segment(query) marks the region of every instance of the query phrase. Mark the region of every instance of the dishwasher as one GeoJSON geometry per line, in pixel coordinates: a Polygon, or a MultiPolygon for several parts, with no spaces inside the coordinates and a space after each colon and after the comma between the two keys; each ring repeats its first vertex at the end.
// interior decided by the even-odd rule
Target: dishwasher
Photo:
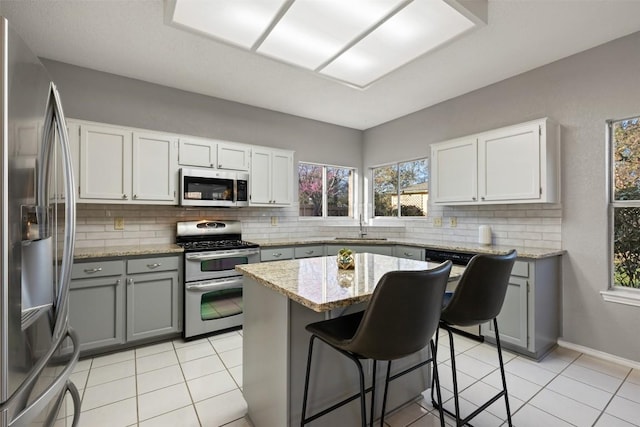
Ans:
{"type": "MultiPolygon", "coordinates": [[[[427,261],[440,263],[449,260],[455,265],[466,266],[474,255],[477,255],[474,253],[465,252],[433,249],[426,248],[425,251],[425,260],[427,261]]],[[[457,326],[452,328],[453,331],[467,337],[480,341],[484,341],[484,338],[481,334],[480,325],[467,327],[457,326]]],[[[458,281],[450,281],[447,286],[446,291],[448,293],[454,293],[457,285],[458,281]]]]}

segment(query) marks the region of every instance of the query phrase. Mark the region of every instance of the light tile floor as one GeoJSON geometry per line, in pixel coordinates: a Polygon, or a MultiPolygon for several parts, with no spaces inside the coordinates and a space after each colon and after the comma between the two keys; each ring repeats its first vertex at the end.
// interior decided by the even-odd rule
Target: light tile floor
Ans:
{"type": "MultiPolygon", "coordinates": [[[[205,426],[252,427],[246,416],[247,406],[242,395],[242,331],[234,331],[190,342],[176,340],[83,360],[78,363],[72,378],[82,396],[81,427],[108,426],[205,426]]],[[[513,422],[516,427],[551,427],[574,426],[619,427],[640,426],[640,371],[558,347],[539,363],[505,351],[504,356],[513,422]]],[[[501,381],[494,346],[455,336],[462,414],[468,413],[497,391],[501,381]]],[[[439,420],[427,393],[423,397],[388,416],[385,422],[388,427],[439,427],[439,420]]],[[[445,408],[453,409],[451,375],[447,340],[443,338],[438,356],[445,408]]],[[[473,421],[474,427],[506,425],[505,401],[501,398],[473,421]]],[[[67,404],[66,411],[57,422],[56,427],[71,426],[71,405],[67,404]]],[[[454,425],[447,416],[447,425],[454,425]]]]}

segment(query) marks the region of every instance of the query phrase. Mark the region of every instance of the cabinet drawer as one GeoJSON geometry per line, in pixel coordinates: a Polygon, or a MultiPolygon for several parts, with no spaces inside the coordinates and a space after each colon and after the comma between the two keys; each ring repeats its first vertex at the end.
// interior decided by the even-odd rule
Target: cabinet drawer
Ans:
{"type": "Polygon", "coordinates": [[[304,258],[322,256],[324,253],[324,248],[321,244],[316,246],[303,246],[295,248],[294,253],[295,258],[304,258]]]}
{"type": "Polygon", "coordinates": [[[72,268],[71,279],[85,279],[98,277],[117,276],[124,274],[124,262],[120,260],[114,261],[100,261],[90,262],[74,263],[72,268]]]}
{"type": "Polygon", "coordinates": [[[418,260],[424,260],[425,253],[424,249],[415,247],[405,246],[395,246],[395,256],[398,257],[411,259],[418,260]]]}
{"type": "Polygon", "coordinates": [[[261,262],[270,261],[292,259],[294,255],[294,249],[290,247],[283,247],[279,248],[269,248],[261,250],[261,262]]]}
{"type": "Polygon", "coordinates": [[[179,266],[179,257],[157,257],[153,258],[150,258],[127,260],[127,274],[147,273],[154,272],[178,270],[179,266]]]}
{"type": "Polygon", "coordinates": [[[529,263],[525,261],[520,261],[516,260],[513,267],[511,274],[514,276],[527,277],[529,277],[529,263]]]}

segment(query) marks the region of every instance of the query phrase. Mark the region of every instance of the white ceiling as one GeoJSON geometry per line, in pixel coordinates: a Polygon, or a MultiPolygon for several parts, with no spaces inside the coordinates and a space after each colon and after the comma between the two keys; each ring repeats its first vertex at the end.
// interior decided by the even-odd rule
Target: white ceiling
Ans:
{"type": "Polygon", "coordinates": [[[80,66],[304,117],[358,129],[366,129],[393,119],[640,30],[640,0],[490,0],[487,25],[395,71],[363,90],[347,86],[313,73],[180,30],[164,24],[164,3],[160,0],[0,0],[0,11],[39,56],[80,66]]]}

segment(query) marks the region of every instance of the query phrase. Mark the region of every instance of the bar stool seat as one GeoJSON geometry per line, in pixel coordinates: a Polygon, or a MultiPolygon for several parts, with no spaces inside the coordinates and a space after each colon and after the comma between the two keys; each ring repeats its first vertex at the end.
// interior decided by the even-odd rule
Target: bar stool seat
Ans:
{"type": "MultiPolygon", "coordinates": [[[[395,271],[386,273],[378,282],[367,308],[361,312],[309,324],[305,327],[311,334],[310,338],[302,409],[301,426],[308,423],[360,397],[361,417],[363,427],[367,425],[365,394],[371,390],[370,425],[373,425],[375,413],[375,382],[377,361],[387,361],[387,368],[381,418],[380,422],[383,426],[389,381],[408,373],[435,360],[436,345],[432,339],[438,326],[444,293],[452,265],[449,260],[430,270],[418,271],[395,271]],[[357,366],[359,373],[360,392],[351,396],[307,418],[306,412],[309,390],[309,382],[314,342],[316,337],[353,361],[357,366]],[[391,361],[416,353],[428,345],[431,347],[431,357],[391,377],[391,361]],[[373,359],[373,376],[371,388],[366,389],[361,359],[373,359]]],[[[437,368],[434,362],[434,380],[438,385],[437,368]]],[[[441,413],[441,425],[444,426],[444,421],[441,413]]]]}

